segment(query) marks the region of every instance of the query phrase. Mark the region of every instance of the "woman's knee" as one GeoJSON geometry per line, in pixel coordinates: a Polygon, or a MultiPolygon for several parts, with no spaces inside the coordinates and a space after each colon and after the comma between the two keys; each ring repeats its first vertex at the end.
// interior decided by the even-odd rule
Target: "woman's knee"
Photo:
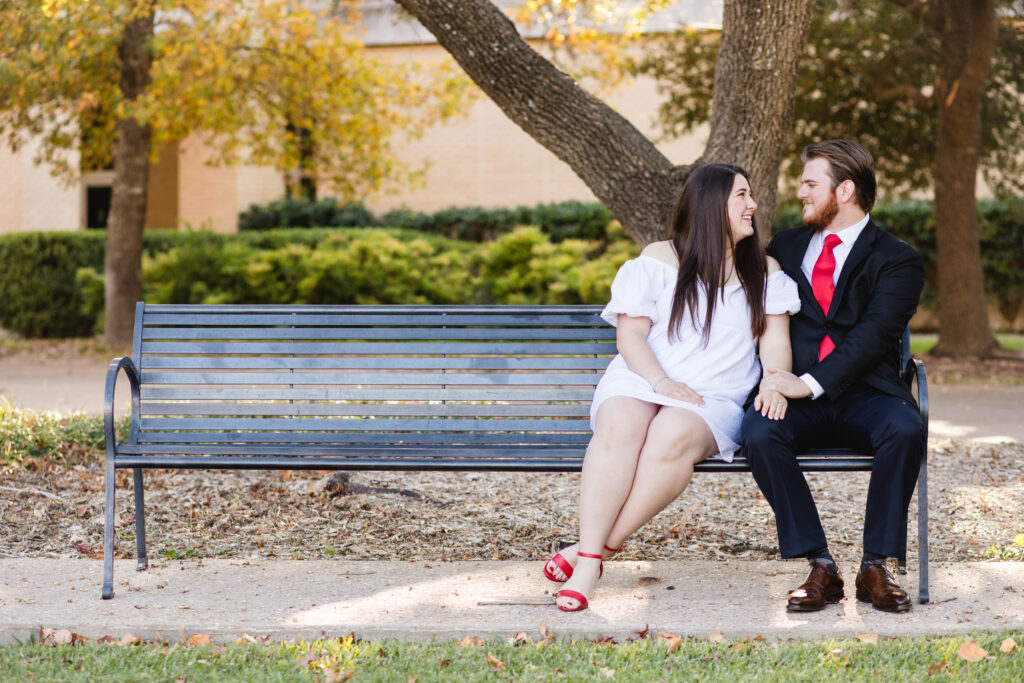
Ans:
{"type": "Polygon", "coordinates": [[[702,421],[674,425],[666,420],[661,421],[655,420],[648,431],[641,457],[648,457],[667,464],[687,464],[691,466],[713,454],[715,447],[714,437],[702,421]]]}

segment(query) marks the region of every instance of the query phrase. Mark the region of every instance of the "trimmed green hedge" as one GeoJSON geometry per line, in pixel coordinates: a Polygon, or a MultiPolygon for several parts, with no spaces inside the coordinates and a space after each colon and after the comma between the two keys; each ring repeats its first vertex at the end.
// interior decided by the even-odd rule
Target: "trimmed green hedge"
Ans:
{"type": "MultiPolygon", "coordinates": [[[[144,295],[147,301],[165,303],[299,303],[322,304],[418,303],[545,304],[603,303],[616,268],[638,251],[617,223],[612,222],[591,240],[556,238],[551,234],[552,217],[547,228],[517,228],[487,242],[460,241],[409,228],[361,228],[252,231],[230,235],[202,232],[148,231],[144,238],[144,295]]],[[[25,337],[85,336],[94,333],[102,317],[104,232],[17,233],[0,236],[0,326],[25,337]]],[[[986,287],[1008,320],[1016,319],[1024,299],[1024,202],[980,201],[986,287]]],[[[926,259],[928,279],[923,305],[933,307],[935,271],[934,219],[930,202],[916,201],[879,205],[872,214],[876,221],[919,249],[926,259]]],[[[799,208],[781,210],[775,230],[800,223],[799,208]]],[[[502,224],[509,212],[492,212],[493,225],[502,224]]]]}
{"type": "Polygon", "coordinates": [[[278,228],[345,227],[389,227],[409,229],[455,239],[480,242],[491,241],[523,225],[536,225],[556,243],[566,239],[607,239],[606,231],[612,220],[611,214],[603,204],[572,201],[511,209],[487,209],[480,207],[451,207],[430,214],[406,209],[393,210],[377,218],[359,202],[342,203],[335,199],[316,200],[290,198],[263,205],[252,205],[238,216],[240,231],[267,230],[278,228]]]}

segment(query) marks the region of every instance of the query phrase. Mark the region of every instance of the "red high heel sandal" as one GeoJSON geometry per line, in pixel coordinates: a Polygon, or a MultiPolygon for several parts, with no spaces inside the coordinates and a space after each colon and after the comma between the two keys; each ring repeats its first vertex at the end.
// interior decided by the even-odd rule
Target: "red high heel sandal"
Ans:
{"type": "MultiPolygon", "coordinates": [[[[556,605],[560,610],[569,612],[582,611],[588,607],[588,600],[583,594],[577,591],[568,589],[561,589],[556,594],[556,605]],[[578,604],[574,607],[567,607],[557,603],[557,598],[565,597],[576,600],[578,604]]],[[[597,559],[603,559],[602,555],[578,552],[577,556],[597,559]]]]}
{"type": "MultiPolygon", "coordinates": [[[[559,583],[563,583],[572,577],[573,567],[559,552],[554,555],[545,566],[543,570],[545,577],[554,582],[559,583]],[[555,566],[564,573],[565,578],[558,578],[554,573],[555,566]]],[[[605,550],[614,554],[622,550],[624,544],[616,548],[611,548],[604,544],[605,550]]],[[[599,578],[603,576],[603,564],[602,562],[599,578]]],[[[584,556],[591,557],[591,555],[582,555],[584,556]]],[[[579,557],[582,553],[577,553],[579,557]]]]}

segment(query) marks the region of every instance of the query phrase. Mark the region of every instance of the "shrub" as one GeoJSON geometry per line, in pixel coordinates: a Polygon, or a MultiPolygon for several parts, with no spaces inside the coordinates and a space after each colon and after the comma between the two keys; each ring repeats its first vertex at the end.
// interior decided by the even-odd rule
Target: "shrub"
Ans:
{"type": "MultiPolygon", "coordinates": [[[[638,250],[617,222],[604,223],[607,215],[584,204],[572,208],[567,203],[493,214],[479,209],[423,214],[399,212],[401,228],[317,228],[253,231],[230,235],[199,231],[147,231],[144,236],[144,298],[155,303],[309,303],[313,304],[374,303],[517,303],[604,303],[615,270],[638,250]],[[510,229],[486,244],[449,239],[421,228],[443,224],[456,231],[507,230],[508,221],[539,216],[547,225],[510,229]],[[570,236],[582,231],[594,236],[587,241],[570,236]],[[558,225],[573,226],[558,234],[558,225]],[[431,223],[438,214],[444,221],[431,223]]],[[[90,335],[102,318],[104,232],[17,233],[0,236],[0,326],[21,335],[33,337],[90,335]]],[[[1015,319],[1024,303],[1024,202],[980,201],[982,252],[986,287],[1008,320],[1015,319]]],[[[922,251],[927,265],[923,306],[933,306],[936,300],[934,218],[931,202],[909,201],[879,205],[872,214],[877,222],[922,251]]],[[[800,224],[799,207],[781,209],[775,229],[800,224]]]]}
{"type": "Polygon", "coordinates": [[[252,205],[245,211],[239,214],[239,231],[257,231],[284,228],[336,227],[371,226],[375,223],[372,215],[361,202],[341,202],[337,199],[327,198],[318,201],[305,198],[287,198],[282,200],[274,201],[264,206],[252,205]]]}
{"type": "Polygon", "coordinates": [[[19,335],[30,337],[65,337],[86,336],[92,333],[95,319],[92,314],[83,310],[84,299],[76,278],[79,269],[85,267],[102,270],[105,246],[105,233],[96,231],[56,232],[14,233],[0,237],[0,326],[19,335]]]}

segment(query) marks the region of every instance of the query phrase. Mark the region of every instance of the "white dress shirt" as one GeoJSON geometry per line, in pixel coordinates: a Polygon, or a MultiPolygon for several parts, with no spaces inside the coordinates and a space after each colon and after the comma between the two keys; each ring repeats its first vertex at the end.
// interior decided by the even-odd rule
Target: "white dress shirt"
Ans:
{"type": "MultiPolygon", "coordinates": [[[[860,221],[835,233],[842,242],[834,247],[833,254],[836,263],[833,275],[833,284],[837,283],[846,260],[855,242],[869,221],[871,215],[867,214],[860,221]]],[[[825,229],[814,234],[809,243],[801,266],[801,270],[808,282],[812,282],[813,269],[823,249],[825,237],[829,234],[834,234],[825,229]]],[[[799,377],[812,390],[812,399],[818,399],[825,391],[810,373],[805,373],[799,377]]]]}

